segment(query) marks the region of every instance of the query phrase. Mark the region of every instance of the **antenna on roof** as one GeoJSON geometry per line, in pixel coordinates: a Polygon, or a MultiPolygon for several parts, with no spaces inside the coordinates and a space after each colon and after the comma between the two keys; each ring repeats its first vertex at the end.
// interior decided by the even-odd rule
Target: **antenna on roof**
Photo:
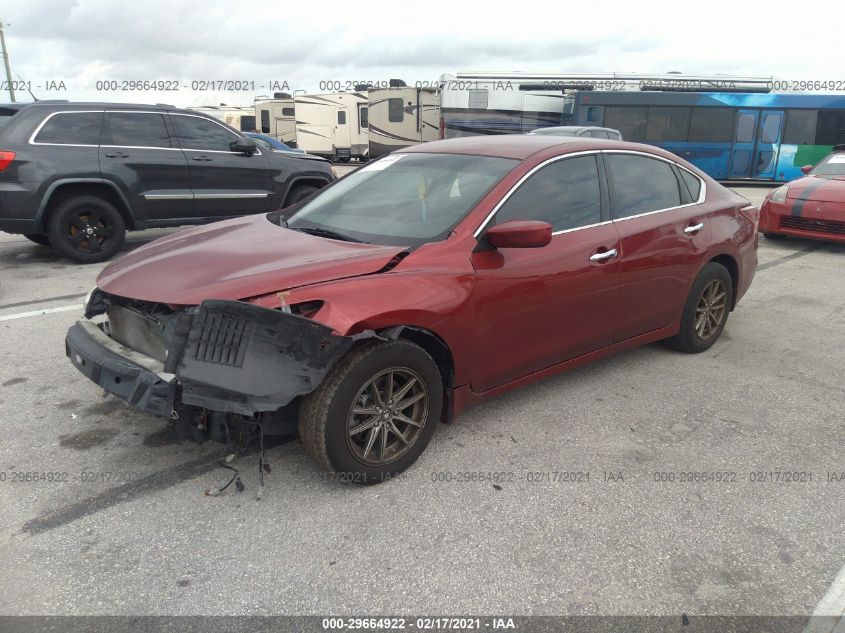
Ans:
{"type": "Polygon", "coordinates": [[[34,102],[38,102],[39,100],[33,93],[30,88],[29,86],[24,80],[19,73],[16,73],[18,77],[21,82],[26,88],[32,98],[34,102]]]}

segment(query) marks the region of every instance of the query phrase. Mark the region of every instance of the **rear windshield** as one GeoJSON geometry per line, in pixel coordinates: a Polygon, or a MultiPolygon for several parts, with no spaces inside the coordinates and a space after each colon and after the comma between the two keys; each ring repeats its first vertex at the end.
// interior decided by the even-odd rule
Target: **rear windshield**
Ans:
{"type": "Polygon", "coordinates": [[[8,124],[11,119],[19,110],[12,108],[4,108],[0,107],[0,129],[4,128],[8,124]]]}
{"type": "Polygon", "coordinates": [[[823,160],[812,170],[811,174],[818,176],[845,176],[845,153],[837,153],[829,156],[823,160]]]}

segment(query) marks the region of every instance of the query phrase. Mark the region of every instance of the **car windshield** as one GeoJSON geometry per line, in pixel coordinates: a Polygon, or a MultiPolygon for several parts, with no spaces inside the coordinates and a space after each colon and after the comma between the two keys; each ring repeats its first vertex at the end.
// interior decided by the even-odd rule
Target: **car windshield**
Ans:
{"type": "Polygon", "coordinates": [[[504,158],[451,154],[411,153],[407,154],[392,154],[358,169],[300,207],[288,221],[289,228],[341,239],[389,245],[414,246],[446,238],[454,227],[496,182],[497,182],[520,161],[504,158]]]}
{"type": "Polygon", "coordinates": [[[829,156],[817,165],[810,173],[816,176],[845,176],[845,153],[837,153],[829,156]]]}

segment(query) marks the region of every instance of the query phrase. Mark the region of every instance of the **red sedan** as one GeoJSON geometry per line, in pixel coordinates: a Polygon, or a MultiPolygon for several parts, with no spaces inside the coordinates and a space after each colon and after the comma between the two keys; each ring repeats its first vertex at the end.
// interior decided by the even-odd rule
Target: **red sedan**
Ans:
{"type": "Polygon", "coordinates": [[[67,332],[67,355],[78,369],[101,387],[152,414],[173,418],[197,436],[228,440],[280,433],[294,422],[307,449],[322,467],[361,482],[378,482],[409,467],[424,450],[438,421],[450,423],[467,405],[623,350],[662,339],[684,352],[700,352],[712,346],[754,276],[757,260],[757,209],[678,157],[651,146],[593,139],[517,135],[457,139],[423,144],[366,165],[291,209],[221,222],[173,234],[141,248],[106,267],[86,304],[86,317],[67,332]]]}
{"type": "Polygon", "coordinates": [[[837,147],[815,167],[807,166],[801,169],[808,175],[775,189],[767,195],[761,208],[759,229],[767,238],[776,239],[791,236],[845,243],[845,144],[837,147]]]}

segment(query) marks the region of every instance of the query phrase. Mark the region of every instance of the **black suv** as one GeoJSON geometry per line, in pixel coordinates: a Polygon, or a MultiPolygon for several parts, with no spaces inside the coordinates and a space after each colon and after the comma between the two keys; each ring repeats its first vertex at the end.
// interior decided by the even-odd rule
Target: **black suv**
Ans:
{"type": "Polygon", "coordinates": [[[38,244],[51,245],[73,261],[87,263],[107,260],[121,248],[126,230],[204,223],[241,215],[264,212],[294,204],[336,179],[330,162],[314,156],[272,152],[258,147],[253,139],[242,137],[234,128],[203,114],[167,106],[92,103],[38,102],[31,104],[0,105],[0,231],[22,234],[38,244]]]}

